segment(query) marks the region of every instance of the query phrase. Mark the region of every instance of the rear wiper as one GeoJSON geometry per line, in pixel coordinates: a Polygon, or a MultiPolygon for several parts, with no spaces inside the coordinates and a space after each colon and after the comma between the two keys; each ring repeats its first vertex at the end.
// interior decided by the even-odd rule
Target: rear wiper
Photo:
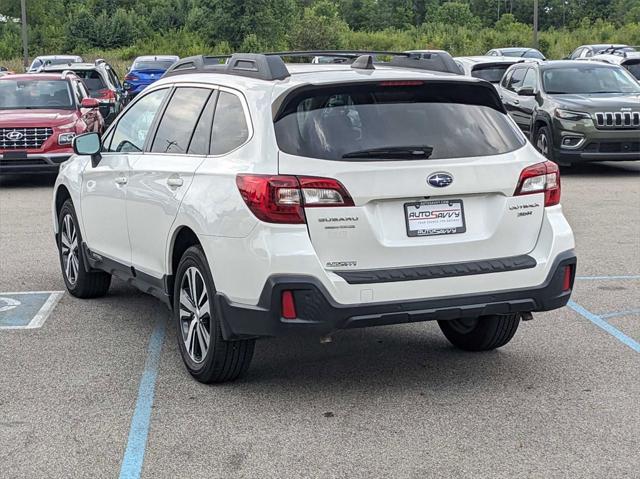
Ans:
{"type": "Polygon", "coordinates": [[[341,157],[344,159],[355,158],[364,158],[405,159],[426,159],[430,157],[433,151],[433,147],[428,145],[424,145],[420,146],[387,147],[355,151],[345,154],[341,157]]]}

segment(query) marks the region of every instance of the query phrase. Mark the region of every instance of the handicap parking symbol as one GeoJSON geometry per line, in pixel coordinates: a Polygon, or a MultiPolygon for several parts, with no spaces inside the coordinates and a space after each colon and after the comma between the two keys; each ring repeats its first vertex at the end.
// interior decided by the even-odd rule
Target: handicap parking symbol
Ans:
{"type": "Polygon", "coordinates": [[[38,292],[0,292],[0,329],[32,329],[41,327],[44,323],[64,293],[60,291],[40,291],[38,292]]]}

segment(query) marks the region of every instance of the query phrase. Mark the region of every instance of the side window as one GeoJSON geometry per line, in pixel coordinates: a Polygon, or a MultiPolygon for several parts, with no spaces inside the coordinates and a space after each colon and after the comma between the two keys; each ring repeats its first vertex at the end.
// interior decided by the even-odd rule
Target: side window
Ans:
{"type": "Polygon", "coordinates": [[[524,88],[532,88],[533,90],[537,90],[537,85],[536,70],[533,68],[528,68],[522,84],[523,89],[524,88]]]}
{"type": "Polygon", "coordinates": [[[161,153],[167,153],[186,154],[194,129],[207,100],[211,93],[211,89],[183,87],[177,89],[170,100],[158,127],[151,149],[152,152],[161,153]]]}
{"type": "Polygon", "coordinates": [[[82,99],[86,98],[90,96],[84,85],[82,81],[78,81],[77,83],[77,87],[80,94],[80,98],[82,99]]]}
{"type": "Polygon", "coordinates": [[[128,153],[129,152],[142,152],[149,130],[158,110],[167,94],[169,89],[160,89],[147,94],[129,108],[129,109],[119,120],[114,131],[113,136],[107,151],[128,153]]]}
{"type": "Polygon", "coordinates": [[[511,70],[506,72],[501,81],[501,86],[505,88],[507,88],[510,80],[513,73],[513,70],[511,70]]]}
{"type": "Polygon", "coordinates": [[[569,58],[572,59],[574,59],[579,58],[584,49],[585,48],[578,48],[571,54],[569,58]]]}
{"type": "Polygon", "coordinates": [[[111,67],[107,66],[107,70],[111,83],[117,88],[121,88],[121,85],[119,80],[115,72],[111,67]]]}
{"type": "Polygon", "coordinates": [[[195,155],[205,155],[209,154],[211,136],[212,132],[212,125],[215,107],[218,95],[218,91],[213,91],[199,119],[191,139],[187,153],[195,155]]]}
{"type": "Polygon", "coordinates": [[[521,68],[522,69],[515,69],[509,81],[507,88],[509,90],[515,92],[522,87],[523,82],[526,70],[521,68]]]}
{"type": "Polygon", "coordinates": [[[212,131],[211,150],[211,154],[216,155],[227,153],[243,144],[248,138],[249,134],[249,130],[241,100],[236,95],[226,92],[220,92],[215,112],[212,131]]]}
{"type": "Polygon", "coordinates": [[[593,55],[593,50],[590,48],[585,48],[581,54],[581,58],[585,58],[590,57],[593,55]]]}

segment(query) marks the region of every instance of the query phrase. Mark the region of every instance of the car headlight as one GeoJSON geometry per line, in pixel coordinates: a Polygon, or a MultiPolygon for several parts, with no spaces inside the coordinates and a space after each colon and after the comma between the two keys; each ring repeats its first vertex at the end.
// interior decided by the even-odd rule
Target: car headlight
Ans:
{"type": "Polygon", "coordinates": [[[73,139],[76,135],[76,133],[72,132],[68,132],[70,133],[63,133],[59,134],[58,139],[58,144],[61,145],[69,145],[72,143],[73,139]]]}
{"type": "Polygon", "coordinates": [[[554,113],[556,117],[565,120],[575,121],[586,120],[591,120],[591,116],[585,112],[573,111],[560,109],[556,109],[554,113]]]}

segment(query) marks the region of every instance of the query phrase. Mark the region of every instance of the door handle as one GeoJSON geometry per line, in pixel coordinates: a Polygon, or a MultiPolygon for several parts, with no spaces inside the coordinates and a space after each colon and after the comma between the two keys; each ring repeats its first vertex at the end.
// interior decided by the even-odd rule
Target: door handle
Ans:
{"type": "Polygon", "coordinates": [[[127,184],[128,180],[126,176],[120,176],[115,178],[115,183],[119,185],[123,185],[127,184]]]}
{"type": "Polygon", "coordinates": [[[514,101],[513,99],[513,103],[516,105],[519,105],[519,100],[515,99],[514,101]]]}
{"type": "Polygon", "coordinates": [[[167,185],[170,187],[177,188],[183,186],[184,182],[182,178],[178,177],[171,177],[166,180],[167,185]]]}

